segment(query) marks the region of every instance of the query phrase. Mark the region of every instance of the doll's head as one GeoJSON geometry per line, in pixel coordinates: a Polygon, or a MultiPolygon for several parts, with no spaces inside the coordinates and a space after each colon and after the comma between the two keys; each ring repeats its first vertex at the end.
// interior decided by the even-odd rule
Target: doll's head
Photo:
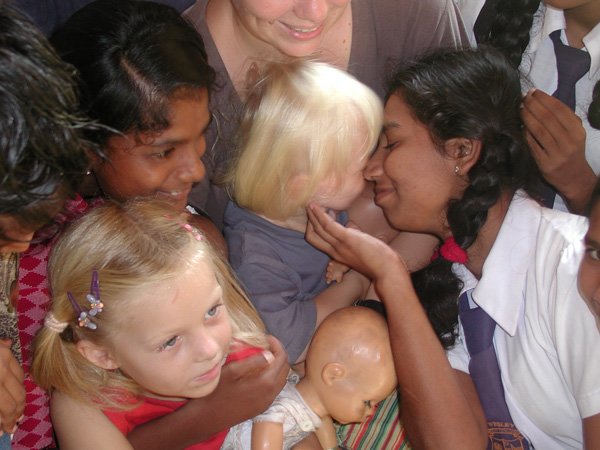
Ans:
{"type": "Polygon", "coordinates": [[[397,381],[386,321],[380,314],[368,308],[353,306],[338,310],[327,317],[319,326],[310,344],[306,359],[306,376],[300,383],[310,383],[321,404],[313,409],[320,415],[329,415],[340,423],[362,422],[372,415],[377,404],[389,395],[397,385],[397,381]]]}
{"type": "Polygon", "coordinates": [[[216,255],[200,232],[184,221],[184,216],[174,216],[166,204],[147,201],[137,201],[120,205],[108,204],[93,210],[70,227],[54,249],[49,264],[50,283],[53,296],[52,309],[36,341],[33,374],[39,384],[47,389],[57,389],[73,397],[106,405],[118,406],[124,396],[145,393],[162,397],[192,398],[205,396],[216,388],[232,336],[254,345],[264,345],[263,329],[259,318],[235,282],[226,264],[216,255]]]}
{"type": "Polygon", "coordinates": [[[152,2],[125,0],[96,0],[79,10],[52,35],[52,42],[63,58],[77,69],[80,78],[81,108],[93,119],[105,127],[88,136],[103,150],[92,154],[92,172],[103,194],[119,201],[139,196],[164,198],[179,209],[183,209],[192,184],[203,179],[205,169],[200,159],[205,150],[204,132],[210,120],[208,105],[209,93],[214,83],[215,73],[209,64],[202,39],[192,26],[181,17],[177,11],[169,6],[152,2]]]}
{"type": "Polygon", "coordinates": [[[34,231],[50,219],[61,209],[65,199],[69,196],[88,165],[88,159],[83,148],[86,144],[81,135],[83,130],[93,128],[79,115],[76,86],[71,67],[62,61],[44,36],[31,22],[6,2],[1,2],[0,8],[0,252],[24,251],[28,246],[34,231]]]}
{"type": "Polygon", "coordinates": [[[242,119],[238,139],[238,153],[230,168],[225,180],[231,194],[240,206],[272,219],[281,220],[297,214],[312,200],[334,209],[344,210],[361,190],[364,182],[362,173],[368,157],[376,144],[382,124],[382,104],[374,92],[345,72],[324,63],[305,61],[296,61],[288,63],[274,63],[267,66],[262,77],[250,90],[247,97],[247,108],[242,119]]]}
{"type": "Polygon", "coordinates": [[[581,262],[578,276],[579,290],[582,296],[588,304],[595,316],[600,330],[600,181],[594,189],[588,208],[589,226],[584,242],[586,249],[585,254],[581,262]]]}

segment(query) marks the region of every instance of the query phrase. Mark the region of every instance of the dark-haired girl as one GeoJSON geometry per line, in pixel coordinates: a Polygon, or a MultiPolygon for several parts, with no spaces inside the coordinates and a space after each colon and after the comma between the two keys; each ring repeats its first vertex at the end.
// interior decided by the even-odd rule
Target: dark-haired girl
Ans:
{"type": "MultiPolygon", "coordinates": [[[[102,126],[85,136],[102,150],[91,154],[90,170],[79,190],[82,197],[72,202],[63,216],[69,221],[88,212],[91,204],[104,201],[124,202],[134,197],[159,198],[172,205],[174,216],[185,213],[188,195],[193,185],[203,178],[206,169],[200,159],[206,150],[205,132],[210,122],[209,97],[215,74],[208,62],[202,39],[175,9],[158,3],[127,0],[97,0],[80,9],[52,36],[51,41],[63,59],[76,69],[80,82],[80,108],[102,126]]],[[[261,357],[233,363],[224,369],[221,387],[208,397],[191,402],[169,415],[137,429],[127,436],[133,445],[142,448],[186,448],[261,412],[267,407],[283,386],[288,368],[285,351],[273,347],[274,361],[270,364],[261,357]],[[231,395],[238,400],[238,407],[225,410],[214,406],[227,403],[231,395]]],[[[22,281],[19,301],[27,310],[22,332],[27,338],[24,361],[30,358],[29,343],[42,324],[50,300],[46,273],[47,255],[54,242],[47,240],[37,245],[21,260],[20,277],[22,281]]],[[[69,420],[60,420],[61,426],[56,432],[62,448],[100,448],[106,419],[100,411],[87,411],[85,406],[58,393],[52,397],[52,416],[68,413],[69,420]],[[77,432],[82,428],[77,420],[94,422],[99,439],[77,432]]],[[[25,413],[30,429],[50,430],[49,420],[38,426],[41,417],[46,419],[48,408],[45,393],[30,382],[25,413]]],[[[196,215],[191,220],[213,245],[225,241],[208,218],[196,215]]],[[[119,436],[125,449],[130,446],[125,437],[119,436]]]]}
{"type": "Polygon", "coordinates": [[[596,448],[600,445],[600,338],[595,323],[577,288],[577,269],[584,252],[582,241],[587,225],[585,218],[541,207],[536,201],[535,166],[522,135],[520,80],[510,63],[495,50],[439,51],[394,74],[385,108],[385,123],[381,144],[364,173],[376,183],[376,201],[394,227],[402,230],[431,233],[443,243],[429,266],[413,275],[414,288],[404,264],[384,243],[358,231],[337,226],[319,207],[311,206],[308,239],[319,248],[372,278],[386,306],[402,401],[402,418],[414,448],[445,448],[476,449],[489,448],[535,448],[539,449],[596,448]],[[490,339],[482,355],[474,348],[485,325],[490,339]],[[480,375],[484,367],[495,369],[480,375]]]}
{"type": "Polygon", "coordinates": [[[600,85],[596,88],[600,75],[599,67],[600,61],[600,2],[593,0],[456,0],[467,22],[471,22],[477,42],[491,45],[503,51],[529,81],[522,84],[525,93],[532,86],[538,90],[527,93],[524,103],[523,117],[528,130],[527,139],[535,159],[546,182],[556,190],[557,195],[549,189],[545,196],[545,205],[582,214],[595,184],[596,174],[600,173],[600,130],[600,85]],[[561,76],[566,84],[575,83],[574,94],[558,94],[558,98],[572,106],[568,106],[549,96],[557,91],[559,77],[557,65],[556,47],[567,48],[568,56],[565,65],[572,70],[578,63],[570,59],[573,55],[581,54],[583,70],[570,82],[567,75],[561,76]]]}

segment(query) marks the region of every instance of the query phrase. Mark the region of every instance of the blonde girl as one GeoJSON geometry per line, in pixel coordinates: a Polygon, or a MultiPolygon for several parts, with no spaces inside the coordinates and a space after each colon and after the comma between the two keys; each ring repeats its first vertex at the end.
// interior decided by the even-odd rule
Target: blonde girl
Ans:
{"type": "MultiPolygon", "coordinates": [[[[168,204],[138,200],[120,205],[109,203],[92,211],[75,223],[60,240],[53,252],[49,264],[53,302],[44,327],[37,336],[32,372],[39,385],[65,398],[103,410],[117,428],[126,433],[135,426],[136,411],[147,411],[149,404],[173,410],[184,404],[186,399],[203,397],[214,391],[219,381],[222,365],[234,339],[266,349],[266,339],[260,319],[232,276],[227,266],[207,242],[203,234],[186,222],[184,216],[174,215],[168,204]]],[[[96,447],[98,421],[79,423],[76,408],[72,412],[59,406],[60,413],[52,415],[62,447],[85,445],[96,447]]],[[[102,433],[103,444],[111,448],[102,433]]]]}
{"type": "Polygon", "coordinates": [[[318,324],[331,312],[351,304],[363,295],[369,281],[355,273],[349,274],[343,282],[328,288],[324,276],[329,258],[305,242],[304,237],[307,223],[306,206],[312,201],[326,208],[333,214],[344,211],[364,188],[363,170],[370,154],[376,145],[382,124],[382,103],[374,92],[345,72],[323,63],[304,61],[268,65],[258,82],[247,93],[247,109],[241,123],[238,142],[238,153],[227,174],[226,181],[232,199],[225,213],[225,232],[231,263],[270,332],[283,342],[291,362],[302,362],[308,344],[318,324]]]}

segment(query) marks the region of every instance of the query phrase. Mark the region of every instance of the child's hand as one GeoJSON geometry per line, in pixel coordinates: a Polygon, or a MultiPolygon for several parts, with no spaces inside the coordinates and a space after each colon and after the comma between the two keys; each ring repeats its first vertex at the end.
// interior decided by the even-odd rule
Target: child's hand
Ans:
{"type": "Polygon", "coordinates": [[[14,357],[10,349],[11,344],[10,340],[0,340],[0,427],[2,431],[9,433],[14,432],[17,421],[23,412],[25,402],[24,377],[23,372],[18,362],[14,357]]]}
{"type": "Polygon", "coordinates": [[[347,266],[332,259],[328,264],[326,271],[326,279],[327,285],[334,281],[338,283],[342,281],[344,274],[351,269],[347,266]]]}

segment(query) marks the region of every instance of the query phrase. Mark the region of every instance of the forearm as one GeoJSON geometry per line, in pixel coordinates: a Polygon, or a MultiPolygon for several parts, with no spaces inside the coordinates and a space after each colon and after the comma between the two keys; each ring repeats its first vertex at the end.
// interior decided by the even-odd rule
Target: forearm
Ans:
{"type": "Polygon", "coordinates": [[[331,285],[318,295],[314,300],[317,311],[317,316],[316,327],[329,315],[333,312],[344,307],[351,306],[357,300],[365,296],[369,287],[370,283],[367,278],[355,271],[351,270],[345,274],[342,282],[331,285]]]}
{"type": "Polygon", "coordinates": [[[570,212],[577,214],[584,214],[588,203],[590,200],[592,192],[598,179],[590,166],[586,163],[584,167],[579,171],[577,176],[571,177],[561,186],[555,186],[555,187],[564,199],[570,212]]]}
{"type": "Polygon", "coordinates": [[[406,271],[400,261],[389,264],[384,278],[376,279],[376,288],[386,307],[390,331],[390,335],[399,385],[403,423],[414,449],[438,449],[442,448],[481,449],[485,448],[485,422],[482,418],[478,403],[472,406],[471,398],[465,393],[454,370],[449,363],[444,350],[439,342],[415,293],[406,271]]]}

